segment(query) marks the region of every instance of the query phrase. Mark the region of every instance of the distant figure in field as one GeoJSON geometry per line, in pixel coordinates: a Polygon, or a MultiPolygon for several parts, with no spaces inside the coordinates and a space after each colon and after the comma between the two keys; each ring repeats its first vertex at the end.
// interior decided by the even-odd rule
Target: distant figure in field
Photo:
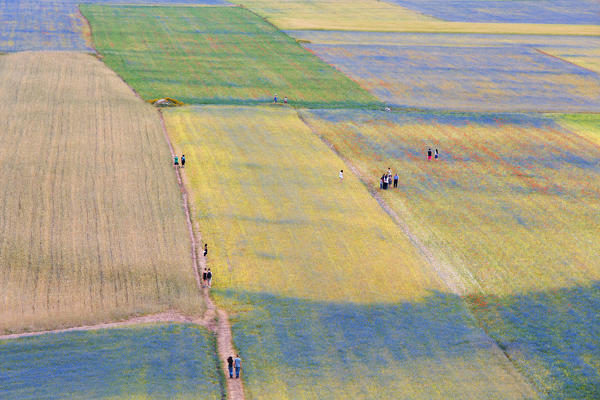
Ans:
{"type": "Polygon", "coordinates": [[[393,187],[395,188],[399,187],[398,186],[399,177],[397,173],[394,175],[393,182],[393,187]]]}
{"type": "Polygon", "coordinates": [[[288,99],[286,95],[284,98],[284,104],[287,104],[288,103],[288,99]]]}
{"type": "Polygon", "coordinates": [[[241,366],[242,361],[238,354],[235,358],[234,360],[236,376],[236,379],[238,379],[242,365],[241,366]]]}
{"type": "Polygon", "coordinates": [[[206,243],[204,247],[204,251],[203,253],[204,257],[206,257],[208,252],[207,248],[207,244],[206,243]]]}
{"type": "Polygon", "coordinates": [[[277,103],[278,101],[277,94],[274,94],[274,96],[273,103],[277,103]]]}
{"type": "Polygon", "coordinates": [[[387,174],[389,176],[391,176],[392,175],[392,171],[390,167],[388,167],[387,174]]]}
{"type": "Polygon", "coordinates": [[[185,156],[186,155],[182,154],[181,159],[181,167],[184,168],[185,164],[186,161],[185,156]]]}
{"type": "Polygon", "coordinates": [[[227,357],[228,369],[230,379],[234,378],[233,377],[233,366],[234,360],[232,356],[227,357]]]}
{"type": "Polygon", "coordinates": [[[384,185],[385,175],[381,175],[383,176],[380,179],[380,189],[383,189],[384,187],[384,185]]]}
{"type": "Polygon", "coordinates": [[[339,175],[340,182],[342,179],[343,181],[343,170],[340,170],[339,175]]]}
{"type": "Polygon", "coordinates": [[[178,156],[174,156],[174,166],[178,168],[179,166],[179,161],[178,156]]]}
{"type": "Polygon", "coordinates": [[[209,268],[206,275],[207,279],[207,285],[210,289],[211,288],[212,280],[212,273],[210,268],[209,268]]]}
{"type": "Polygon", "coordinates": [[[427,154],[428,160],[431,160],[432,158],[432,152],[431,148],[429,148],[427,154]]]}
{"type": "Polygon", "coordinates": [[[202,287],[206,287],[207,275],[207,270],[205,267],[204,270],[202,274],[202,287]]]}
{"type": "Polygon", "coordinates": [[[437,160],[439,158],[439,154],[438,149],[435,149],[434,158],[437,160]]]}
{"type": "Polygon", "coordinates": [[[387,174],[384,173],[381,178],[382,184],[382,188],[385,190],[389,189],[388,188],[388,178],[387,174]]]}

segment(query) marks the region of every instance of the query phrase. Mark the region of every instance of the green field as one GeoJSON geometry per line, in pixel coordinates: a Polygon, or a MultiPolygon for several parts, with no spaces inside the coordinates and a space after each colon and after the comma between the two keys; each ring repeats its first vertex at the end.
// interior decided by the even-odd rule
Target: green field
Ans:
{"type": "MultiPolygon", "coordinates": [[[[356,166],[374,192],[378,189],[378,178],[388,165],[400,174],[399,190],[379,191],[387,203],[408,222],[424,243],[449,265],[454,265],[470,288],[468,299],[472,310],[482,325],[504,348],[542,392],[552,398],[595,398],[600,382],[597,327],[597,311],[600,304],[597,227],[600,223],[600,172],[598,168],[600,150],[596,143],[572,130],[567,130],[542,116],[521,114],[397,113],[323,110],[303,113],[311,126],[356,166]],[[428,147],[441,149],[441,159],[427,161],[426,152],[428,147]]],[[[593,125],[597,133],[597,116],[555,116],[559,120],[591,136],[593,125]]]]}
{"type": "Polygon", "coordinates": [[[81,5],[81,10],[91,23],[95,48],[104,56],[104,62],[118,73],[145,99],[173,97],[186,103],[250,104],[271,102],[275,93],[282,100],[285,95],[293,105],[333,107],[338,106],[362,106],[376,104],[377,100],[352,81],[301,47],[292,39],[253,13],[238,7],[150,7],[81,5]]]}
{"type": "Polygon", "coordinates": [[[146,325],[141,327],[55,334],[4,341],[0,341],[0,377],[2,398],[14,400],[39,399],[181,399],[199,399],[212,400],[222,399],[224,378],[216,368],[217,362],[214,350],[214,337],[203,328],[194,325],[170,324],[166,325],[146,325]]]}
{"type": "Polygon", "coordinates": [[[166,125],[177,152],[186,154],[185,180],[193,199],[193,216],[204,239],[213,245],[207,261],[215,272],[213,296],[232,313],[235,344],[246,363],[244,379],[250,399],[294,399],[385,398],[392,397],[412,399],[522,399],[536,397],[500,351],[475,324],[462,299],[448,292],[435,272],[368,193],[357,177],[347,171],[343,182],[337,176],[344,164],[299,118],[295,110],[266,107],[205,106],[166,111],[166,125]]]}
{"type": "Polygon", "coordinates": [[[2,115],[0,142],[0,199],[0,332],[48,329],[118,319],[136,314],[175,309],[194,314],[202,313],[202,302],[197,292],[190,255],[190,241],[175,175],[170,165],[170,156],[156,111],[136,97],[117,75],[92,56],[80,53],[23,53],[0,56],[0,111],[2,115]]]}

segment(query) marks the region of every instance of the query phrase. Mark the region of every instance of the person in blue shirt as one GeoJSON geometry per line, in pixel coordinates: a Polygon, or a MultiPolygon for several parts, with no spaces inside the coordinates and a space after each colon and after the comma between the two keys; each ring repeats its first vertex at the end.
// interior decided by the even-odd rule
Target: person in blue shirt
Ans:
{"type": "Polygon", "coordinates": [[[241,359],[238,354],[235,358],[234,361],[236,375],[236,379],[240,378],[239,377],[240,372],[241,368],[241,359]]]}

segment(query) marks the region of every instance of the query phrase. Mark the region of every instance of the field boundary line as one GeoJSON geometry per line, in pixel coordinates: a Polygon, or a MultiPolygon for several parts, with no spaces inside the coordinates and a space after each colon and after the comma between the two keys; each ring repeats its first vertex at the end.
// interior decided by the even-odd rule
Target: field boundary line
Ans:
{"type": "Polygon", "coordinates": [[[545,56],[552,57],[550,58],[556,59],[569,64],[576,67],[581,68],[589,72],[600,75],[598,72],[570,61],[558,55],[555,55],[542,50],[539,48],[534,48],[535,51],[545,56]]]}
{"type": "MultiPolygon", "coordinates": [[[[210,296],[208,288],[202,287],[200,279],[199,271],[207,266],[205,257],[198,256],[198,248],[197,244],[201,239],[200,235],[193,228],[190,209],[189,196],[184,184],[184,180],[180,168],[175,168],[178,184],[179,185],[191,241],[193,263],[199,291],[200,290],[206,306],[205,314],[202,323],[210,329],[216,337],[217,347],[217,354],[220,360],[223,373],[227,370],[226,357],[237,354],[234,349],[231,328],[227,312],[218,308],[210,296]]],[[[226,376],[227,398],[231,400],[245,400],[242,379],[227,379],[226,376]]],[[[158,110],[164,135],[169,147],[172,157],[175,156],[174,148],[168,134],[162,111],[158,110]]]]}
{"type": "Polygon", "coordinates": [[[167,311],[159,313],[135,317],[123,321],[111,322],[60,329],[40,331],[16,333],[14,334],[0,335],[0,340],[18,339],[19,338],[39,336],[47,334],[63,333],[67,332],[84,331],[107,329],[111,329],[123,327],[141,325],[155,323],[166,323],[170,322],[183,323],[190,323],[207,327],[203,318],[185,315],[174,311],[167,311]]]}

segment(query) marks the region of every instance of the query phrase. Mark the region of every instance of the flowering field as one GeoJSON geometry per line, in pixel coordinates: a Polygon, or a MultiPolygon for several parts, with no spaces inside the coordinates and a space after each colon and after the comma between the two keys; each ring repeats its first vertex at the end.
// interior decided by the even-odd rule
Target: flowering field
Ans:
{"type": "Polygon", "coordinates": [[[124,399],[221,399],[222,378],[217,372],[213,338],[206,330],[198,326],[171,324],[119,329],[52,334],[6,341],[0,341],[0,377],[3,398],[15,400],[28,399],[63,399],[67,398],[124,399]]]}
{"type": "Polygon", "coordinates": [[[104,62],[116,71],[144,98],[150,99],[170,96],[186,103],[269,103],[276,92],[281,100],[286,95],[294,105],[319,106],[362,106],[377,103],[375,98],[352,81],[302,48],[292,39],[249,11],[238,7],[143,7],[82,5],[82,11],[91,22],[96,48],[104,57],[104,62]]]}
{"type": "Polygon", "coordinates": [[[518,37],[473,35],[473,44],[470,35],[423,35],[407,34],[318,32],[304,33],[296,31],[289,33],[299,38],[311,41],[304,46],[354,79],[380,99],[392,105],[439,109],[489,111],[546,111],[565,112],[600,111],[600,78],[597,73],[537,50],[549,46],[567,51],[574,48],[583,53],[600,45],[597,38],[583,38],[578,42],[574,39],[566,37],[545,38],[538,36],[518,37]]]}
{"type": "MultiPolygon", "coordinates": [[[[568,35],[600,35],[599,21],[594,16],[595,5],[590,5],[593,0],[588,0],[588,14],[571,12],[578,24],[570,24],[571,18],[559,23],[548,23],[540,17],[534,21],[543,23],[497,22],[463,22],[447,21],[399,5],[400,1],[356,0],[236,0],[235,3],[241,4],[262,16],[282,30],[337,30],[360,31],[411,32],[463,33],[494,33],[568,35]]],[[[516,7],[511,7],[510,3],[504,2],[513,15],[516,7]]],[[[419,0],[410,0],[406,3],[411,6],[419,0]]],[[[436,8],[443,11],[447,5],[443,4],[436,8]]],[[[460,1],[461,6],[466,2],[460,1]]]]}
{"type": "MultiPolygon", "coordinates": [[[[87,27],[79,15],[78,4],[91,2],[91,0],[0,0],[0,52],[7,52],[33,50],[45,50],[88,51],[92,50],[86,41],[87,27]]],[[[179,4],[228,4],[226,1],[218,0],[127,0],[127,3],[160,3],[164,4],[172,2],[179,4]]],[[[94,3],[121,3],[121,0],[98,0],[94,3]]]]}
{"type": "Polygon", "coordinates": [[[351,160],[374,188],[382,170],[391,165],[400,175],[400,190],[381,193],[389,205],[405,217],[418,236],[444,260],[455,266],[469,269],[476,282],[467,298],[471,309],[484,328],[497,340],[542,392],[553,398],[596,398],[600,387],[599,322],[597,317],[600,305],[597,227],[600,223],[600,164],[600,147],[580,132],[597,123],[596,117],[574,116],[554,117],[566,126],[579,128],[569,130],[546,117],[522,114],[395,113],[341,110],[302,112],[309,123],[342,154],[351,160]],[[428,147],[441,149],[440,161],[426,161],[425,153],[428,147]]]}
{"type": "Polygon", "coordinates": [[[600,24],[600,3],[593,0],[579,0],[575,3],[570,0],[514,0],[510,1],[484,0],[389,0],[387,1],[446,21],[475,22],[521,23],[564,24],[600,24]]]}
{"type": "Polygon", "coordinates": [[[532,391],[498,349],[475,324],[462,299],[448,293],[435,272],[370,195],[357,177],[347,171],[341,183],[337,175],[344,164],[298,117],[294,110],[278,107],[241,107],[205,106],[165,111],[166,126],[178,153],[187,155],[184,177],[193,198],[193,217],[209,247],[208,263],[215,272],[213,294],[231,313],[235,344],[245,362],[244,376],[247,393],[252,399],[338,399],[342,398],[473,399],[515,399],[536,398],[532,391]]]}
{"type": "Polygon", "coordinates": [[[173,308],[192,313],[201,313],[203,304],[197,293],[190,255],[190,242],[175,173],[170,167],[170,156],[156,111],[136,97],[117,75],[92,56],[80,53],[25,52],[0,56],[0,111],[2,115],[0,142],[0,196],[2,203],[0,220],[0,332],[73,326],[173,308]]]}

